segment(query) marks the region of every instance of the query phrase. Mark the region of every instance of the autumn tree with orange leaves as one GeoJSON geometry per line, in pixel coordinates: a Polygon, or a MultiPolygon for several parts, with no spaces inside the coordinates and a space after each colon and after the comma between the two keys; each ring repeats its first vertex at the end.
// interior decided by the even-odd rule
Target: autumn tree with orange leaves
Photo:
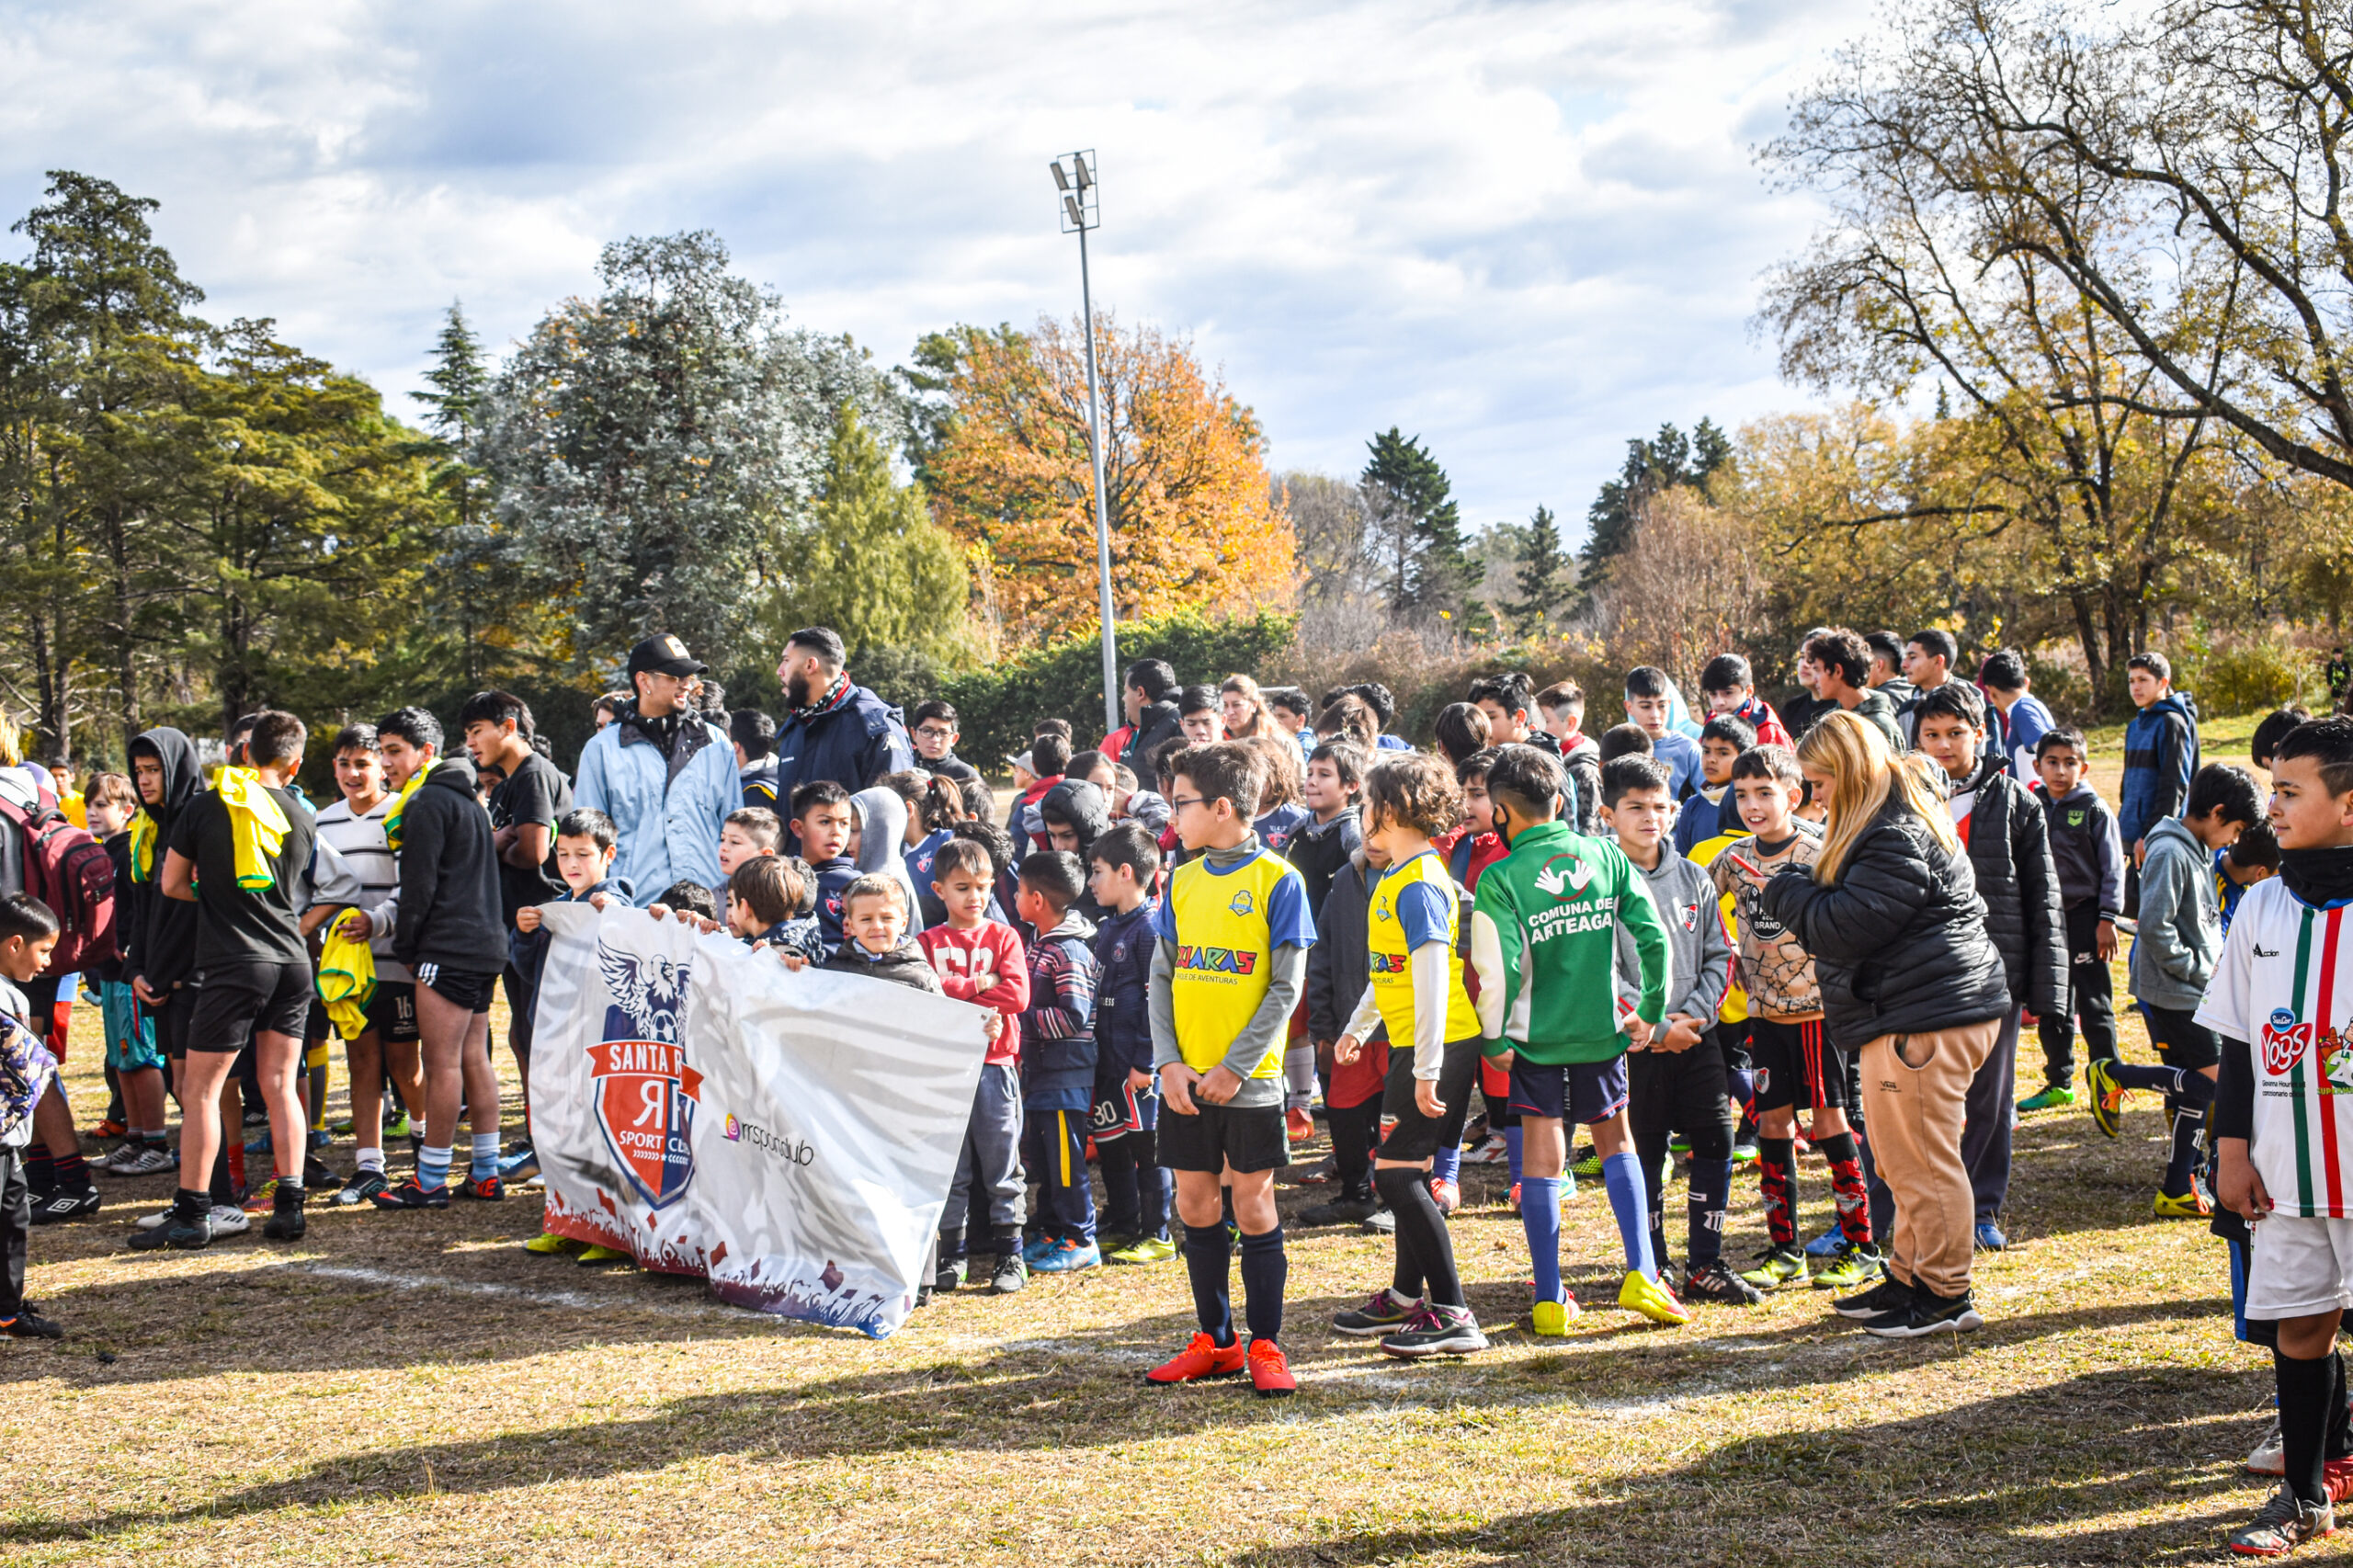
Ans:
{"type": "MultiPolygon", "coordinates": [[[[982,601],[1008,639],[1037,640],[1091,626],[1097,609],[1097,555],[1087,432],[1086,371],[1078,323],[1044,319],[1029,334],[960,326],[919,344],[909,380],[928,403],[917,463],[938,519],[966,548],[982,601]]],[[[1148,326],[1123,333],[1101,312],[1097,324],[1106,433],[1105,469],[1116,610],[1124,619],[1187,609],[1237,611],[1289,600],[1295,543],[1289,518],[1271,496],[1256,416],[1202,370],[1188,344],[1148,326]]]]}

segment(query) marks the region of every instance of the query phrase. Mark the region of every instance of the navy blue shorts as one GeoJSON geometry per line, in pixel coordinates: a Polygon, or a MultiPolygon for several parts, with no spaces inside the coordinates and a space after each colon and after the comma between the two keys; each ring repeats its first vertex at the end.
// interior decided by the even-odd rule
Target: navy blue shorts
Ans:
{"type": "Polygon", "coordinates": [[[1607,1062],[1550,1065],[1532,1063],[1516,1055],[1510,1074],[1509,1108],[1522,1117],[1546,1118],[1586,1126],[1610,1119],[1627,1108],[1629,1077],[1626,1058],[1622,1053],[1607,1062]]]}
{"type": "Polygon", "coordinates": [[[1095,1085],[1089,1131],[1097,1142],[1109,1142],[1132,1131],[1154,1131],[1159,1124],[1160,1102],[1156,1077],[1153,1085],[1140,1090],[1129,1086],[1124,1072],[1114,1078],[1098,1078],[1095,1085]]]}

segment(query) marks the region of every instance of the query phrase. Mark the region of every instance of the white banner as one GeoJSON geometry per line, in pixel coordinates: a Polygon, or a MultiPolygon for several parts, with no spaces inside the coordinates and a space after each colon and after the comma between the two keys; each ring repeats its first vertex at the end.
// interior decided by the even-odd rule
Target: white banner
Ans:
{"type": "Polygon", "coordinates": [[[540,994],[532,1057],[532,1131],[547,1187],[547,1225],[559,1233],[629,1250],[648,1268],[706,1274],[714,1294],[740,1305],[884,1336],[904,1321],[925,1268],[970,1114],[984,1050],[984,1009],[853,974],[787,970],[774,956],[617,904],[602,913],[572,904],[546,906],[550,945],[540,994]]]}

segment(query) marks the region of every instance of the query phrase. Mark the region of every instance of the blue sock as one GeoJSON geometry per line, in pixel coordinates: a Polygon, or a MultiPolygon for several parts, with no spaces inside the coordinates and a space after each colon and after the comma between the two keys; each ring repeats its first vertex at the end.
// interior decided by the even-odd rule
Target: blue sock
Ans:
{"type": "Polygon", "coordinates": [[[498,1175],[499,1153],[499,1133],[494,1131],[472,1133],[471,1158],[471,1176],[475,1181],[484,1180],[498,1175]]]}
{"type": "Polygon", "coordinates": [[[417,1155],[416,1178],[421,1187],[429,1192],[446,1186],[452,1157],[452,1150],[446,1146],[438,1148],[426,1146],[419,1148],[417,1155]]]}
{"type": "Polygon", "coordinates": [[[1560,1268],[1561,1178],[1523,1177],[1521,1183],[1521,1218],[1529,1244],[1534,1277],[1536,1299],[1541,1301],[1563,1300],[1560,1268]]]}
{"type": "Polygon", "coordinates": [[[1434,1156],[1432,1174],[1434,1179],[1459,1184],[1461,1152],[1459,1146],[1440,1148],[1434,1156]]]}
{"type": "Polygon", "coordinates": [[[1522,1128],[1516,1124],[1505,1128],[1510,1181],[1516,1185],[1523,1183],[1523,1143],[1522,1128]]]}
{"type": "Polygon", "coordinates": [[[1658,1277],[1650,1244],[1646,1191],[1638,1157],[1630,1150],[1606,1158],[1602,1163],[1605,1187],[1617,1220],[1629,1269],[1654,1282],[1658,1277]]]}

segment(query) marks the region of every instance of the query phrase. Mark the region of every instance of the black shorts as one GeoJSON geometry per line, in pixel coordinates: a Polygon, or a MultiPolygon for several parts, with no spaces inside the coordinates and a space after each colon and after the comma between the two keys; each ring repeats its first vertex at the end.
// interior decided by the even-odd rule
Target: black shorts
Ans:
{"type": "Polygon", "coordinates": [[[417,983],[428,988],[444,1000],[475,1014],[487,1013],[500,978],[499,971],[482,972],[453,970],[436,962],[417,965],[415,971],[417,983]]]}
{"type": "Polygon", "coordinates": [[[1859,1104],[1859,1067],[1855,1060],[1830,1040],[1821,1018],[1794,1023],[1753,1017],[1750,1021],[1750,1051],[1754,1068],[1756,1111],[1786,1108],[1849,1108],[1859,1104]]]}
{"type": "Polygon", "coordinates": [[[1216,1174],[1229,1168],[1240,1175],[1281,1168],[1290,1163],[1284,1107],[1280,1104],[1242,1108],[1212,1105],[1195,1099],[1196,1115],[1180,1114],[1172,1107],[1163,1106],[1159,1124],[1156,1153],[1159,1165],[1170,1170],[1216,1174]]]}
{"type": "Polygon", "coordinates": [[[2221,1059],[2221,1043],[2216,1032],[2196,1022],[2193,1011],[2141,1005],[2153,1042],[2156,1046],[2165,1066],[2190,1071],[2217,1067],[2221,1059]]]}
{"type": "Polygon", "coordinates": [[[1510,1104],[1520,1116],[1552,1119],[1584,1126],[1611,1119],[1627,1107],[1629,1083],[1626,1058],[1622,1053],[1606,1062],[1547,1065],[1530,1062],[1516,1054],[1511,1071],[1510,1104]]]}
{"type": "Polygon", "coordinates": [[[1745,1018],[1737,1021],[1719,1021],[1711,1031],[1717,1039],[1726,1068],[1730,1071],[1747,1071],[1751,1065],[1749,1046],[1751,1019],[1745,1018]]]}
{"type": "Polygon", "coordinates": [[[1391,1048],[1381,1107],[1382,1135],[1378,1154],[1381,1159],[1414,1164],[1432,1158],[1441,1148],[1461,1146],[1472,1086],[1477,1082],[1480,1038],[1472,1036],[1446,1043],[1437,1091],[1445,1109],[1437,1119],[1424,1116],[1417,1103],[1414,1068],[1416,1051],[1391,1048]]]}
{"type": "Polygon", "coordinates": [[[212,966],[202,972],[186,1039],[188,1051],[233,1053],[243,1050],[256,1032],[269,1031],[302,1039],[305,1032],[313,992],[312,971],[307,962],[290,963],[241,963],[212,966]]]}
{"type": "Polygon", "coordinates": [[[165,999],[161,1006],[148,1008],[142,1003],[142,1008],[153,1020],[158,1042],[168,1061],[180,1061],[186,1057],[188,1035],[197,994],[188,986],[180,984],[162,994],[165,999]]]}
{"type": "Polygon", "coordinates": [[[1654,1141],[1663,1145],[1668,1133],[1682,1133],[1698,1143],[1721,1142],[1734,1126],[1734,1112],[1728,1097],[1725,1065],[1716,1030],[1710,1029],[1690,1049],[1679,1052],[1648,1050],[1628,1053],[1630,1118],[1638,1143],[1654,1141]]]}

